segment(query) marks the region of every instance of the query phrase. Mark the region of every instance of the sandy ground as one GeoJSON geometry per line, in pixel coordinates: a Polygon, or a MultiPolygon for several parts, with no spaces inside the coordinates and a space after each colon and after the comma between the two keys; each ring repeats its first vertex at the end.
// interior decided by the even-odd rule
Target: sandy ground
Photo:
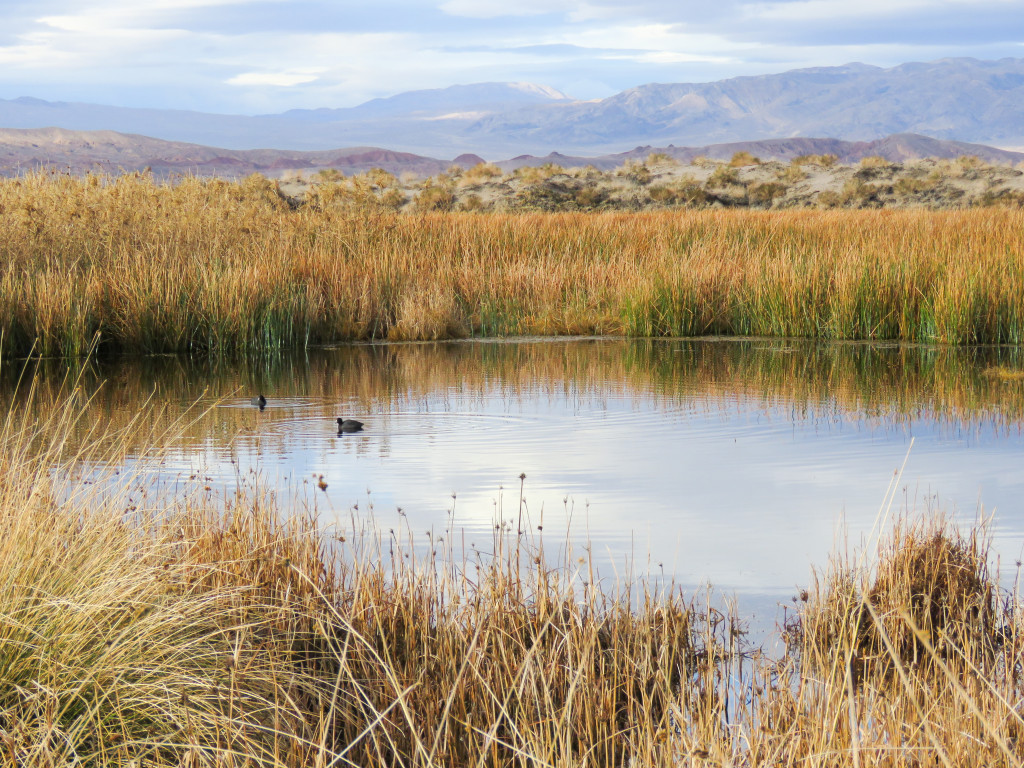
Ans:
{"type": "Polygon", "coordinates": [[[961,208],[993,204],[1024,205],[1024,171],[1019,167],[986,164],[974,158],[913,160],[898,164],[871,157],[856,165],[830,164],[827,158],[788,162],[754,162],[752,158],[735,158],[730,162],[700,160],[685,165],[663,156],[652,156],[643,163],[632,163],[607,172],[589,168],[533,167],[507,172],[488,164],[465,170],[455,167],[437,176],[425,177],[403,174],[401,178],[379,171],[347,177],[331,172],[290,176],[278,182],[282,195],[296,205],[333,201],[376,202],[397,210],[543,210],[646,209],[681,206],[775,208],[810,207],[924,207],[936,209],[961,208]]]}

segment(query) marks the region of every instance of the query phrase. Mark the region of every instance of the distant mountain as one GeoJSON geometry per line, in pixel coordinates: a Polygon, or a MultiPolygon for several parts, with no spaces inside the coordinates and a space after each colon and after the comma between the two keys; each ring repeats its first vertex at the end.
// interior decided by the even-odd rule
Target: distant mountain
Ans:
{"type": "Polygon", "coordinates": [[[824,136],[851,141],[870,141],[905,133],[1014,148],[1024,146],[1024,58],[989,61],[961,58],[883,68],[863,64],[796,70],[774,75],[735,78],[709,83],[652,84],[636,87],[602,100],[578,101],[546,86],[520,83],[486,83],[404,93],[351,108],[302,110],[256,116],[212,114],[174,110],[138,109],[31,99],[0,100],[0,127],[21,128],[59,127],[76,130],[109,130],[232,149],[276,147],[286,150],[321,150],[341,146],[385,146],[422,155],[448,156],[471,152],[490,158],[557,152],[576,155],[603,155],[639,145],[700,145],[781,138],[824,136]]]}
{"type": "Polygon", "coordinates": [[[776,137],[823,136],[852,140],[873,140],[893,134],[912,132],[933,137],[1008,146],[1024,146],[1024,59],[985,61],[964,58],[907,64],[887,69],[864,65],[796,70],[776,75],[741,77],[705,84],[654,84],[637,87],[600,101],[521,110],[511,115],[491,115],[470,126],[465,133],[477,140],[507,141],[514,136],[530,143],[553,147],[583,147],[606,151],[623,144],[664,142],[698,144],[744,141],[776,137]]]}
{"type": "MultiPolygon", "coordinates": [[[[270,149],[232,150],[107,131],[72,131],[56,128],[40,129],[0,129],[0,175],[12,175],[41,168],[52,168],[78,174],[93,172],[115,173],[148,170],[158,177],[180,174],[236,178],[256,172],[277,177],[286,173],[332,168],[349,175],[380,167],[397,174],[408,171],[424,176],[438,174],[454,162],[372,147],[362,147],[308,152],[270,149]]],[[[457,162],[470,166],[480,158],[463,158],[457,162]]]]}
{"type": "Polygon", "coordinates": [[[375,99],[353,108],[302,110],[291,110],[280,116],[315,122],[338,122],[356,120],[395,118],[406,119],[454,119],[465,118],[478,119],[486,114],[503,112],[524,107],[555,102],[571,102],[571,98],[551,87],[527,83],[484,83],[468,85],[457,85],[446,88],[405,92],[392,97],[375,99]]]}
{"type": "MultiPolygon", "coordinates": [[[[454,164],[466,168],[484,161],[476,154],[462,154],[450,160],[372,147],[346,148],[308,152],[276,149],[232,150],[107,131],[72,131],[49,127],[45,129],[0,129],[0,175],[10,176],[43,167],[81,174],[92,171],[114,173],[148,169],[157,177],[184,174],[236,178],[257,172],[276,178],[330,167],[349,175],[380,167],[397,175],[408,171],[421,176],[435,175],[454,164]]],[[[595,156],[571,156],[555,152],[542,156],[522,155],[497,163],[504,169],[552,163],[566,167],[593,165],[602,169],[616,168],[628,160],[642,160],[654,151],[668,154],[685,163],[699,156],[728,160],[737,151],[746,151],[763,159],[787,160],[806,154],[836,154],[843,163],[854,163],[867,156],[878,155],[896,162],[924,157],[947,158],[973,154],[990,163],[1015,164],[1024,161],[1024,154],[973,144],[940,140],[913,134],[901,134],[870,142],[849,142],[825,138],[801,138],[732,143],[694,147],[663,147],[641,146],[627,152],[595,156]]]]}
{"type": "Polygon", "coordinates": [[[324,150],[334,147],[372,144],[394,146],[410,152],[448,154],[476,150],[471,146],[462,146],[461,132],[475,122],[492,114],[510,112],[542,104],[571,103],[569,97],[547,86],[524,83],[485,83],[403,93],[386,99],[376,99],[356,107],[340,109],[292,110],[278,114],[251,116],[203,113],[179,110],[140,109],[68,102],[51,102],[28,97],[0,101],[0,128],[36,128],[57,127],[73,130],[107,130],[156,137],[167,140],[238,149],[273,147],[292,150],[324,150]]]}

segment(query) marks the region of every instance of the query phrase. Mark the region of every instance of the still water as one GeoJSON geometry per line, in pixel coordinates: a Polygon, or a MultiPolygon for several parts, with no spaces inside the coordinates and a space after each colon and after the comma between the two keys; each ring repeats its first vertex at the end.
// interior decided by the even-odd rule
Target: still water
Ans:
{"type": "Polygon", "coordinates": [[[86,423],[123,424],[137,414],[170,424],[183,417],[188,425],[172,431],[162,461],[144,470],[168,484],[198,476],[214,493],[256,480],[286,505],[300,502],[342,527],[371,516],[382,530],[406,524],[415,532],[454,530],[464,542],[489,541],[496,520],[511,521],[552,542],[589,545],[609,576],[630,557],[634,574],[663,574],[694,590],[711,583],[719,594],[736,594],[742,611],[768,613],[810,580],[811,566],[823,566],[838,540],[860,541],[884,513],[943,511],[965,522],[989,515],[1004,581],[1013,581],[1024,543],[1024,379],[1006,375],[1024,364],[1020,350],[857,344],[821,344],[772,340],[677,340],[563,339],[343,346],[242,365],[203,363],[173,357],[97,364],[80,379],[91,399],[86,423]],[[338,436],[335,425],[338,415],[365,421],[365,431],[338,436]],[[249,403],[260,392],[269,400],[263,411],[249,403]]]}

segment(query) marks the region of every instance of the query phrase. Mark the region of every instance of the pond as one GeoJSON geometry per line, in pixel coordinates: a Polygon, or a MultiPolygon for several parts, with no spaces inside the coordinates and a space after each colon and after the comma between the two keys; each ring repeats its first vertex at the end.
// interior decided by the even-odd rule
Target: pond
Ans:
{"type": "MultiPolygon", "coordinates": [[[[144,463],[146,474],[168,484],[198,477],[214,495],[248,482],[275,493],[281,502],[313,506],[323,522],[344,530],[370,518],[382,530],[403,526],[483,547],[498,520],[558,546],[589,549],[607,576],[663,575],[696,592],[711,583],[717,594],[735,595],[742,614],[768,621],[844,540],[855,544],[904,510],[948,512],[964,523],[989,515],[1003,582],[1013,585],[1024,545],[1024,379],[1016,375],[1024,356],[1014,348],[962,348],[752,339],[638,340],[578,338],[349,345],[235,365],[167,357],[96,363],[78,375],[85,411],[79,431],[148,419],[157,435],[170,428],[159,462],[144,463]],[[338,415],[366,422],[362,432],[337,435],[338,415]],[[249,404],[259,392],[268,399],[264,410],[249,404]]],[[[117,462],[133,465],[148,446],[139,446],[117,462]]]]}

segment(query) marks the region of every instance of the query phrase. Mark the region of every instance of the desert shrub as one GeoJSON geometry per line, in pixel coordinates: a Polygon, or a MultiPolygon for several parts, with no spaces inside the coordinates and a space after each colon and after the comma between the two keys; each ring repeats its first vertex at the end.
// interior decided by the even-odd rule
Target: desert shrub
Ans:
{"type": "Polygon", "coordinates": [[[903,177],[896,181],[894,188],[895,193],[902,196],[917,196],[935,189],[938,184],[936,180],[931,178],[924,179],[903,177]]]}
{"type": "Polygon", "coordinates": [[[819,207],[826,208],[832,208],[839,207],[842,203],[842,197],[838,192],[831,190],[824,190],[817,197],[817,203],[819,207]]]}
{"type": "Polygon", "coordinates": [[[875,155],[873,156],[867,156],[861,159],[858,166],[863,169],[889,169],[893,163],[881,156],[875,155]]]}
{"type": "Polygon", "coordinates": [[[595,186],[585,186],[576,192],[574,198],[577,205],[582,209],[594,208],[600,205],[607,197],[605,193],[599,188],[595,186]]]}
{"type": "Polygon", "coordinates": [[[734,168],[751,166],[756,165],[760,165],[762,161],[747,151],[739,151],[734,153],[729,162],[729,166],[734,168]]]}
{"type": "Polygon", "coordinates": [[[677,202],[676,194],[676,190],[673,186],[665,184],[652,185],[648,190],[649,197],[654,202],[664,204],[672,204],[677,202]]]}
{"type": "Polygon", "coordinates": [[[484,183],[496,178],[500,178],[503,174],[502,170],[496,165],[489,163],[480,163],[462,172],[462,180],[467,183],[477,184],[484,183]]]}
{"type": "Polygon", "coordinates": [[[879,156],[870,156],[862,159],[855,174],[857,178],[862,180],[873,179],[892,174],[898,171],[900,168],[899,164],[892,163],[885,159],[879,156]]]}
{"type": "Polygon", "coordinates": [[[573,178],[592,181],[605,178],[605,174],[591,163],[586,166],[581,168],[575,168],[568,172],[573,178]]]}
{"type": "Polygon", "coordinates": [[[408,198],[404,192],[397,188],[393,187],[386,190],[381,193],[378,198],[381,205],[392,210],[398,210],[406,203],[408,198]]]}
{"type": "Polygon", "coordinates": [[[339,182],[322,183],[315,186],[306,194],[306,203],[316,210],[324,210],[332,208],[354,209],[373,208],[378,204],[379,199],[364,177],[350,177],[339,182]]]}
{"type": "Polygon", "coordinates": [[[809,154],[797,156],[791,161],[791,165],[798,167],[802,165],[815,165],[824,168],[829,168],[835,166],[838,162],[838,157],[833,154],[809,154]]]}
{"type": "Polygon", "coordinates": [[[770,205],[776,199],[784,196],[787,191],[786,185],[778,182],[766,182],[750,185],[747,190],[749,201],[754,204],[765,204],[770,205]]]}
{"type": "Polygon", "coordinates": [[[565,169],[552,163],[546,163],[540,166],[522,166],[513,172],[513,177],[525,184],[535,184],[547,180],[553,176],[565,174],[565,169]]]}
{"type": "Polygon", "coordinates": [[[981,206],[1000,206],[1024,208],[1024,191],[1004,188],[996,190],[987,190],[978,197],[977,204],[981,206]]]}
{"type": "Polygon", "coordinates": [[[452,210],[455,200],[455,196],[450,190],[440,186],[434,186],[430,185],[423,188],[416,196],[413,201],[414,209],[419,212],[434,211],[448,211],[452,210]]]}
{"type": "Polygon", "coordinates": [[[345,179],[345,174],[338,169],[330,168],[323,168],[317,171],[316,175],[318,179],[323,182],[339,182],[345,179]]]}
{"type": "Polygon", "coordinates": [[[462,199],[459,205],[459,209],[465,211],[480,211],[485,209],[486,205],[481,197],[476,194],[469,194],[462,199]]]}
{"type": "Polygon", "coordinates": [[[381,168],[373,168],[363,174],[370,185],[379,189],[388,189],[396,187],[399,185],[398,179],[395,175],[381,168]]]}
{"type": "Polygon", "coordinates": [[[668,166],[678,166],[678,161],[671,156],[663,152],[652,152],[646,157],[645,164],[649,166],[659,165],[668,166]]]}
{"type": "Polygon", "coordinates": [[[708,187],[721,187],[741,184],[738,172],[735,167],[727,166],[718,166],[707,180],[708,187]]]}
{"type": "Polygon", "coordinates": [[[794,183],[806,179],[808,174],[798,165],[791,164],[778,171],[777,178],[781,181],[787,183],[794,183]]]}
{"type": "Polygon", "coordinates": [[[862,179],[855,176],[845,183],[840,193],[841,204],[857,207],[863,207],[878,202],[880,195],[887,189],[882,185],[866,183],[862,179]]]}
{"type": "Polygon", "coordinates": [[[642,185],[649,184],[653,177],[649,168],[645,164],[631,160],[625,163],[615,171],[615,175],[619,177],[624,177],[637,184],[642,185]]]}

